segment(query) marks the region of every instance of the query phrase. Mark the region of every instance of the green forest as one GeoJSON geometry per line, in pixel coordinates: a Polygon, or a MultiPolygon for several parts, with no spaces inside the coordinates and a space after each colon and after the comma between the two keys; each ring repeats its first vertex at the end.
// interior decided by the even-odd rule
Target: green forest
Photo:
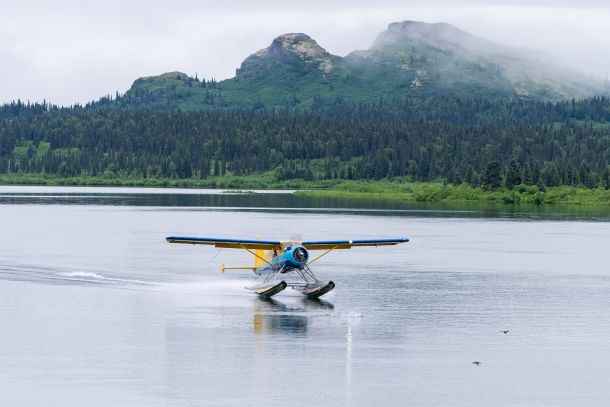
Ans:
{"type": "Polygon", "coordinates": [[[139,179],[203,180],[214,177],[239,177],[260,175],[270,183],[301,179],[311,185],[330,180],[403,180],[407,182],[433,182],[480,187],[484,190],[511,189],[519,185],[534,185],[540,188],[567,186],[608,189],[610,182],[610,101],[603,97],[557,103],[519,100],[464,99],[431,97],[386,100],[357,104],[338,101],[328,106],[265,108],[211,109],[188,111],[160,109],[118,108],[107,102],[64,108],[42,104],[9,103],[0,107],[0,173],[5,176],[19,174],[52,176],[61,178],[88,177],[111,180],[139,179]]]}

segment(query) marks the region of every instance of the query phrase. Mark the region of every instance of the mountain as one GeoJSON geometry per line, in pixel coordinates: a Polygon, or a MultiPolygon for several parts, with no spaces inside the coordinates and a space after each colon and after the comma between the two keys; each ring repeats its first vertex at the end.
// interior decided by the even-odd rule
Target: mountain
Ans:
{"type": "Polygon", "coordinates": [[[475,36],[446,23],[433,24],[411,21],[391,23],[386,30],[378,35],[372,46],[367,50],[355,51],[344,57],[332,55],[308,35],[300,33],[284,34],[274,39],[270,46],[247,57],[236,71],[235,77],[219,82],[206,82],[179,72],[174,72],[138,79],[126,93],[115,102],[120,105],[168,108],[195,109],[204,107],[259,106],[307,106],[348,101],[360,102],[388,98],[439,96],[467,98],[494,98],[548,100],[553,101],[574,98],[580,99],[608,92],[601,84],[554,64],[540,54],[500,45],[475,36]]]}
{"type": "Polygon", "coordinates": [[[322,73],[329,73],[333,68],[333,61],[341,58],[333,56],[320,46],[312,39],[308,35],[300,33],[291,33],[282,35],[274,39],[271,45],[267,48],[263,49],[248,57],[236,72],[236,76],[243,78],[254,76],[260,73],[266,74],[271,70],[284,67],[291,67],[303,74],[313,71],[318,71],[322,73]]]}

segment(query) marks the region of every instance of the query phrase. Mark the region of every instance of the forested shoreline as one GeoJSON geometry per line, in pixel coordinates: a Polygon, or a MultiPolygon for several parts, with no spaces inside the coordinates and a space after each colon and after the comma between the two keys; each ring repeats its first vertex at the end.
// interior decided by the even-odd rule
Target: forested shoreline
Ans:
{"type": "Polygon", "coordinates": [[[464,184],[489,190],[527,185],[545,188],[565,185],[589,188],[607,188],[610,184],[610,101],[601,98],[555,103],[533,101],[435,98],[395,100],[363,104],[338,103],[332,106],[307,109],[280,108],[183,111],[176,110],[120,109],[100,104],[62,108],[40,104],[11,103],[0,106],[0,173],[14,177],[18,174],[52,175],[62,178],[92,177],[102,179],[168,179],[183,180],[230,176],[239,177],[267,173],[275,181],[298,179],[310,182],[330,180],[379,180],[400,178],[410,182],[442,182],[457,185],[464,184]]]}

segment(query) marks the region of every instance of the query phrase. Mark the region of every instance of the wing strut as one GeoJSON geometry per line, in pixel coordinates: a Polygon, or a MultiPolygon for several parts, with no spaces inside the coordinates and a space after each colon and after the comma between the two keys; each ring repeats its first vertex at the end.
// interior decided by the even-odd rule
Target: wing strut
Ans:
{"type": "Polygon", "coordinates": [[[276,267],[268,261],[251,250],[242,245],[240,245],[242,249],[243,249],[249,252],[253,255],[266,263],[274,269],[276,269],[276,267]]]}
{"type": "Polygon", "coordinates": [[[325,255],[336,249],[339,245],[337,245],[327,250],[310,261],[307,265],[308,266],[316,261],[325,255]]]}

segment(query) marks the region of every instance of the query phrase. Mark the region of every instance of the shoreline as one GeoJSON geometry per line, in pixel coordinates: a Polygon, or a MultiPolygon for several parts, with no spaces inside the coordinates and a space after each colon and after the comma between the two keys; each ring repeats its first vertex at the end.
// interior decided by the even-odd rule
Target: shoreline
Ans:
{"type": "Polygon", "coordinates": [[[610,207],[610,189],[571,186],[543,187],[532,185],[519,185],[511,190],[504,188],[491,191],[486,191],[479,187],[473,187],[465,184],[455,185],[438,182],[411,182],[401,179],[370,181],[329,180],[315,181],[296,179],[279,181],[270,173],[256,175],[211,177],[204,179],[175,179],[118,177],[112,178],[86,176],[74,177],[63,177],[41,174],[0,174],[0,186],[50,186],[99,187],[137,187],[203,189],[223,189],[230,193],[240,192],[245,193],[249,190],[295,190],[294,195],[324,198],[376,200],[387,200],[418,203],[461,203],[470,204],[535,205],[543,206],[554,205],[586,205],[610,207]]]}

